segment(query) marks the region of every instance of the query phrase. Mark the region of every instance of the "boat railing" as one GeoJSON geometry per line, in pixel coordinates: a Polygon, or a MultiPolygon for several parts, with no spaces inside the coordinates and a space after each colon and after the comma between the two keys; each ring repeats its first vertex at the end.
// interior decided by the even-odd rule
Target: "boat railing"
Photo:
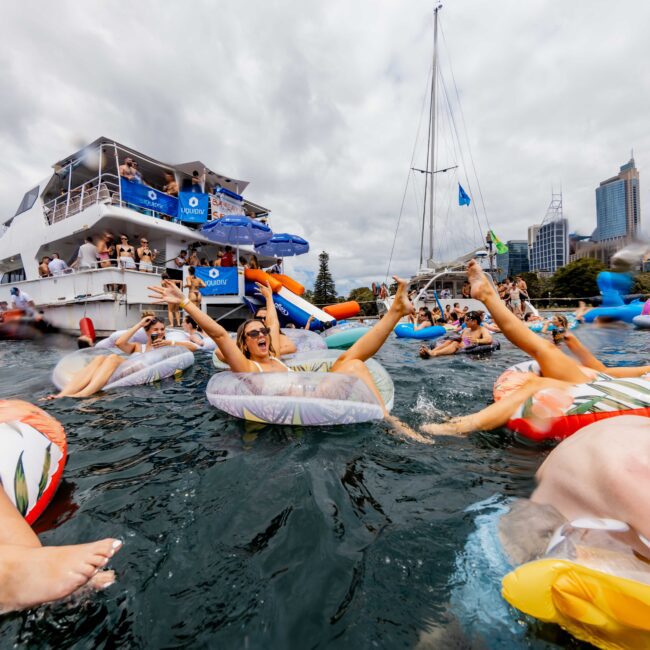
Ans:
{"type": "Polygon", "coordinates": [[[119,204],[119,179],[113,174],[104,174],[100,177],[98,176],[43,204],[44,217],[49,225],[62,221],[82,211],[95,203],[112,204],[119,204]]]}
{"type": "Polygon", "coordinates": [[[129,266],[123,259],[108,259],[99,261],[91,265],[76,266],[74,265],[50,275],[40,276],[39,279],[47,279],[64,277],[75,274],[99,271],[118,270],[123,270],[154,275],[159,275],[168,271],[167,267],[147,264],[147,270],[140,269],[138,262],[129,257],[133,262],[133,266],[129,266]]]}
{"type": "MultiPolygon", "coordinates": [[[[180,223],[176,217],[121,200],[120,183],[120,178],[113,174],[105,173],[100,176],[93,178],[63,194],[43,204],[43,211],[46,222],[50,225],[60,222],[84,210],[94,204],[108,204],[133,210],[142,214],[169,221],[180,223]]],[[[267,223],[266,216],[259,219],[267,223]]],[[[207,220],[211,219],[210,213],[207,220]]]]}

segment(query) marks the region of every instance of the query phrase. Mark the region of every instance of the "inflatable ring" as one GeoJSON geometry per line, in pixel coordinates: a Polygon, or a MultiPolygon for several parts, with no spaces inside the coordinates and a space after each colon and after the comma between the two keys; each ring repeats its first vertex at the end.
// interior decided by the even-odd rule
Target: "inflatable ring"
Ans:
{"type": "Polygon", "coordinates": [[[321,335],[325,341],[328,349],[348,349],[366,333],[372,328],[353,322],[345,322],[337,325],[324,331],[321,335]]]}
{"type": "Polygon", "coordinates": [[[61,424],[41,409],[26,402],[18,400],[0,400],[0,483],[9,498],[29,524],[34,523],[50,502],[61,480],[67,457],[66,435],[61,424]]]}
{"type": "Polygon", "coordinates": [[[105,386],[103,390],[110,390],[116,388],[152,383],[180,373],[194,363],[194,354],[186,348],[180,347],[167,346],[142,353],[128,355],[117,349],[104,349],[90,348],[77,351],[63,357],[54,368],[52,375],[52,382],[60,390],[67,385],[74,375],[83,369],[98,356],[107,356],[112,353],[122,356],[126,359],[115,371],[105,386]]]}
{"type": "MultiPolygon", "coordinates": [[[[645,378],[617,378],[582,367],[584,372],[593,376],[593,380],[588,383],[574,385],[565,389],[549,388],[541,390],[524,402],[508,421],[508,428],[535,442],[564,439],[583,427],[600,420],[624,414],[650,417],[650,382],[645,378]]],[[[540,375],[539,365],[533,361],[527,361],[508,368],[495,382],[493,393],[496,401],[517,390],[533,375],[540,375]]]]}
{"type": "MultiPolygon", "coordinates": [[[[338,357],[339,353],[312,352],[299,355],[285,362],[294,372],[252,373],[239,373],[225,372],[213,376],[207,386],[206,393],[209,402],[217,408],[238,418],[270,424],[318,426],[357,423],[383,418],[383,409],[372,392],[364,382],[354,376],[328,372],[338,357]]],[[[392,409],[394,398],[394,386],[389,374],[378,362],[371,359],[365,362],[371,373],[388,411],[392,409]]]]}
{"type": "MultiPolygon", "coordinates": [[[[537,321],[528,325],[528,327],[532,332],[539,333],[541,332],[544,326],[544,321],[537,321]]],[[[570,319],[568,323],[568,327],[567,329],[571,330],[576,329],[578,325],[578,321],[574,319],[570,319]]],[[[551,332],[555,330],[555,325],[549,324],[546,332],[551,332]]]]}
{"type": "Polygon", "coordinates": [[[631,320],[634,326],[640,329],[650,329],[650,315],[640,314],[642,315],[636,316],[631,320]]]}
{"type": "Polygon", "coordinates": [[[399,338],[408,338],[420,340],[430,340],[444,335],[448,332],[444,326],[435,325],[415,331],[413,323],[399,323],[394,329],[395,335],[399,338]]]}
{"type": "Polygon", "coordinates": [[[516,608],[540,620],[559,624],[577,638],[601,648],[650,648],[650,543],[624,523],[613,520],[584,519],[565,524],[557,531],[544,558],[524,564],[505,576],[502,581],[503,597],[516,608]]]}

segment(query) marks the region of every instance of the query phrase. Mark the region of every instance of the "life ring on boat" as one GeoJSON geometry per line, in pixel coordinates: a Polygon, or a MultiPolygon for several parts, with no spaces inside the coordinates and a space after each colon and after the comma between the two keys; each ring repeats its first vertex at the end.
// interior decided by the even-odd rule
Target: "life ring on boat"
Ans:
{"type": "MultiPolygon", "coordinates": [[[[338,352],[316,351],[299,355],[285,362],[293,372],[247,373],[224,372],[214,375],[209,382],[206,391],[207,398],[211,405],[235,417],[251,421],[269,424],[319,426],[356,423],[382,419],[383,411],[375,396],[365,383],[354,376],[328,372],[338,357],[338,352]]],[[[376,360],[370,359],[365,363],[389,412],[392,408],[394,399],[394,385],[387,371],[376,360]]]]}
{"type": "MultiPolygon", "coordinates": [[[[582,367],[584,372],[593,376],[593,380],[588,383],[574,385],[566,389],[548,388],[539,391],[520,406],[507,423],[511,430],[535,442],[564,439],[584,427],[597,421],[623,414],[650,417],[650,381],[644,377],[636,378],[616,378],[582,367]]],[[[494,383],[493,393],[496,402],[524,385],[531,375],[541,375],[540,368],[536,361],[527,361],[508,368],[494,383]]]]}
{"type": "Polygon", "coordinates": [[[506,575],[502,581],[502,595],[512,606],[542,621],[558,624],[577,638],[600,648],[650,648],[650,543],[623,522],[613,520],[585,518],[563,525],[555,534],[544,557],[520,566],[506,575]]]}
{"type": "Polygon", "coordinates": [[[399,338],[407,338],[421,340],[429,340],[437,338],[446,334],[448,332],[444,326],[435,325],[416,330],[415,331],[413,323],[400,323],[394,327],[395,335],[399,338]]]}
{"type": "Polygon", "coordinates": [[[105,349],[89,348],[80,350],[64,356],[56,365],[52,374],[52,382],[60,390],[67,385],[74,375],[83,369],[98,356],[107,356],[111,354],[116,354],[127,359],[119,365],[103,389],[108,390],[118,388],[152,383],[179,374],[194,363],[194,354],[186,348],[168,346],[141,353],[127,355],[118,349],[105,349]]]}
{"type": "Polygon", "coordinates": [[[52,499],[61,480],[67,457],[67,444],[64,429],[58,421],[36,406],[20,400],[0,400],[0,483],[7,495],[30,525],[40,516],[52,499]]]}

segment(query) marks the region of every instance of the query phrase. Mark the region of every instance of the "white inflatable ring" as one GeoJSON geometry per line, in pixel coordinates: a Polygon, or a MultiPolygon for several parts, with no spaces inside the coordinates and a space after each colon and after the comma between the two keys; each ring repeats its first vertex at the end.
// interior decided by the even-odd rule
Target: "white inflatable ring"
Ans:
{"type": "Polygon", "coordinates": [[[125,362],[118,367],[109,380],[103,390],[110,390],[115,388],[147,384],[167,378],[183,371],[194,363],[194,354],[186,348],[168,346],[146,352],[127,355],[117,349],[102,349],[92,348],[80,350],[67,355],[60,360],[54,369],[52,375],[52,382],[60,390],[70,381],[75,374],[84,368],[97,356],[106,356],[110,354],[117,354],[126,358],[125,362]]]}
{"type": "MultiPolygon", "coordinates": [[[[224,372],[213,376],[207,386],[206,393],[209,402],[214,406],[236,417],[252,421],[272,424],[316,426],[358,423],[383,418],[383,410],[372,392],[362,380],[350,375],[328,372],[340,354],[335,351],[300,353],[285,362],[294,372],[252,373],[240,373],[224,372]]],[[[389,374],[378,362],[371,359],[366,362],[388,411],[392,409],[394,398],[394,386],[389,374]]]]}

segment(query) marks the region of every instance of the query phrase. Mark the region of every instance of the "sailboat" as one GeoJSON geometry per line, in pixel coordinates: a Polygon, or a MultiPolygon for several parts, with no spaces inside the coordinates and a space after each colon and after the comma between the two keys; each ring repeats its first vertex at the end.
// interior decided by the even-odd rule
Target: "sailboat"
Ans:
{"type": "MultiPolygon", "coordinates": [[[[472,227],[480,234],[475,238],[472,249],[448,262],[437,262],[434,258],[437,243],[439,252],[452,235],[458,233],[458,223],[452,230],[449,218],[446,232],[437,238],[434,234],[436,222],[436,200],[440,195],[438,177],[452,172],[455,179],[462,179],[468,189],[472,187],[468,173],[459,178],[459,168],[471,168],[476,176],[471,152],[469,158],[471,165],[466,164],[467,160],[463,152],[458,131],[459,122],[453,113],[451,100],[440,74],[439,57],[439,14],[443,6],[439,3],[434,9],[433,46],[432,72],[430,82],[429,121],[426,165],[424,169],[411,166],[408,184],[416,172],[425,177],[425,186],[420,235],[420,251],[418,271],[411,277],[409,288],[415,307],[439,308],[443,310],[448,304],[452,306],[457,304],[462,308],[487,311],[482,302],[469,298],[466,270],[468,262],[476,258],[486,272],[495,272],[495,253],[477,176],[476,185],[483,206],[484,218],[481,222],[475,203],[469,213],[475,221],[468,220],[467,211],[460,218],[466,220],[467,225],[460,224],[460,233],[470,231],[472,227]],[[449,111],[448,125],[456,139],[451,153],[458,157],[456,162],[437,166],[440,157],[441,91],[446,104],[442,107],[449,111]],[[428,251],[425,259],[425,232],[427,232],[428,251]]],[[[379,313],[383,313],[390,307],[392,296],[382,295],[377,301],[379,313]]],[[[400,212],[386,277],[390,277],[390,265],[400,227],[402,213],[400,212]]],[[[467,206],[472,201],[458,181],[459,200],[467,206]]],[[[460,106],[457,88],[455,98],[460,106]]],[[[467,236],[463,244],[468,245],[467,236]]]]}

